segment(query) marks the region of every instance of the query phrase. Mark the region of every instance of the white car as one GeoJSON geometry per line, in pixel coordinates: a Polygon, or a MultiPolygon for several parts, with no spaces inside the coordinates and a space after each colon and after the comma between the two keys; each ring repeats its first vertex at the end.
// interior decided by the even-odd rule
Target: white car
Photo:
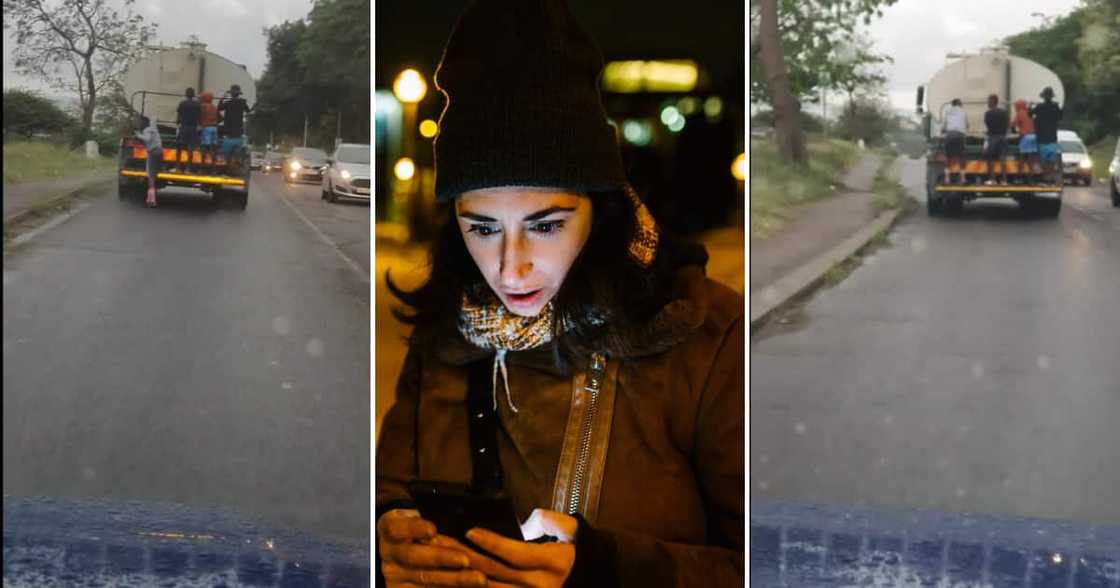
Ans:
{"type": "Polygon", "coordinates": [[[327,160],[322,179],[322,199],[333,202],[340,198],[369,200],[371,191],[370,157],[371,149],[370,144],[341,143],[327,160]]]}
{"type": "Polygon", "coordinates": [[[1075,183],[1080,182],[1087,186],[1092,184],[1092,168],[1093,164],[1087,148],[1076,132],[1065,130],[1059,130],[1057,138],[1061,157],[1063,177],[1071,180],[1075,183]]]}
{"type": "Polygon", "coordinates": [[[1110,188],[1112,203],[1114,207],[1120,207],[1120,140],[1118,140],[1113,158],[1109,166],[1110,182],[1110,188]]]}

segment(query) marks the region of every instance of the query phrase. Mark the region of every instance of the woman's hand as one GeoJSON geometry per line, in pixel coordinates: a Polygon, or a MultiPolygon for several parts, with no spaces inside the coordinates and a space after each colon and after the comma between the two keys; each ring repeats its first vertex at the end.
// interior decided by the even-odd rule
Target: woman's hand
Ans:
{"type": "Polygon", "coordinates": [[[461,548],[436,541],[437,531],[434,524],[421,518],[416,510],[397,509],[386,513],[378,519],[377,529],[382,572],[388,587],[444,586],[448,587],[471,586],[487,586],[487,581],[482,572],[471,569],[470,559],[461,548]]]}
{"type": "Polygon", "coordinates": [[[558,588],[562,586],[573,568],[575,560],[575,548],[573,544],[578,523],[575,518],[553,511],[536,509],[522,527],[524,535],[530,539],[545,535],[557,537],[561,542],[537,544],[507,538],[484,529],[476,528],[468,532],[467,538],[488,554],[482,554],[448,537],[438,536],[433,543],[461,550],[468,556],[471,568],[484,573],[488,581],[487,586],[499,588],[523,587],[540,588],[558,588]]]}

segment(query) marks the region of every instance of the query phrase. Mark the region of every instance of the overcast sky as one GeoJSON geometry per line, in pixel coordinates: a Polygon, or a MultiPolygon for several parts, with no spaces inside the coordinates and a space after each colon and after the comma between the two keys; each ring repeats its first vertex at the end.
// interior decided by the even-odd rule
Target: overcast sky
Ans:
{"type": "Polygon", "coordinates": [[[1040,13],[1048,17],[1067,14],[1077,6],[1077,0],[899,0],[897,4],[885,10],[883,18],[872,23],[867,32],[874,44],[874,51],[894,57],[894,63],[886,67],[891,104],[900,109],[914,110],[916,86],[923,84],[944,64],[947,53],[979,50],[997,43],[1004,38],[1039,26],[1043,19],[1031,13],[1040,13]]]}
{"type": "MultiPolygon", "coordinates": [[[[149,22],[158,24],[158,42],[167,45],[176,46],[193,34],[207,45],[207,49],[233,61],[245,65],[254,78],[260,78],[267,60],[266,43],[262,30],[289,20],[297,20],[306,16],[311,9],[311,0],[141,0],[133,6],[149,22]]],[[[5,30],[3,83],[4,87],[21,86],[44,90],[41,82],[16,76],[11,61],[11,51],[14,46],[9,32],[5,30]]]]}

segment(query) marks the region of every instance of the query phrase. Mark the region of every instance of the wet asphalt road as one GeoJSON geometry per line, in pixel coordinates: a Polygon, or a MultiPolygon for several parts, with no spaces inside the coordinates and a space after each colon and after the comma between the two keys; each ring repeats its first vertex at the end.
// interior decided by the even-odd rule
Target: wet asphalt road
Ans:
{"type": "MultiPolygon", "coordinates": [[[[1064,209],[1057,220],[1029,218],[1011,202],[983,201],[967,206],[963,218],[929,219],[923,209],[900,224],[890,237],[891,245],[878,251],[839,285],[814,295],[794,328],[769,327],[751,338],[751,497],[813,503],[925,508],[1120,524],[1120,282],[1120,209],[1111,208],[1106,186],[1066,188],[1064,209]]],[[[900,179],[914,190],[922,189],[925,162],[905,159],[899,163],[900,179]]]]}
{"type": "Polygon", "coordinates": [[[212,207],[202,192],[166,190],[154,211],[108,194],[66,222],[5,253],[3,279],[3,486],[5,495],[104,497],[233,507],[241,514],[328,538],[364,541],[368,539],[370,462],[369,205],[321,203],[317,186],[285,186],[278,175],[254,177],[248,210],[212,207]],[[333,241],[346,258],[324,241],[333,241]]]}

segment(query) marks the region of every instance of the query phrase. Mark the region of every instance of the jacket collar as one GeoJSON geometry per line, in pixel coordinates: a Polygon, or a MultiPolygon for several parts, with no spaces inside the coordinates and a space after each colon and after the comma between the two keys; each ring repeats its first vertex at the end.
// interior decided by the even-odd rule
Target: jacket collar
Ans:
{"type": "MultiPolygon", "coordinates": [[[[591,347],[568,341],[569,353],[562,352],[561,341],[554,341],[540,347],[524,351],[508,352],[507,359],[509,363],[529,367],[559,376],[567,376],[582,368],[592,352],[600,352],[611,358],[635,358],[659,354],[675,346],[702,325],[707,315],[709,302],[703,265],[686,265],[679,268],[674,278],[672,299],[651,320],[638,327],[625,330],[610,330],[591,347]]],[[[446,363],[459,366],[492,357],[494,351],[477,347],[465,340],[457,330],[449,330],[434,351],[436,357],[446,363]]]]}

